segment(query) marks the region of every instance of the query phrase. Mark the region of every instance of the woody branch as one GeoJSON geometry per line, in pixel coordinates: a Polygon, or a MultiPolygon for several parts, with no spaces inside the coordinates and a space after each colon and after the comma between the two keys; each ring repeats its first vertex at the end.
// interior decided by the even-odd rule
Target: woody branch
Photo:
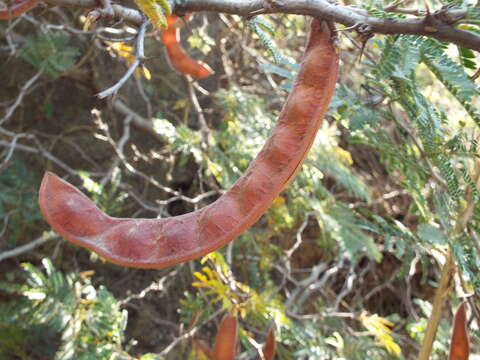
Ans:
{"type": "MultiPolygon", "coordinates": [[[[326,0],[187,0],[181,5],[176,5],[175,12],[186,12],[209,11],[240,15],[245,17],[249,17],[259,14],[269,14],[278,13],[308,15],[323,18],[327,18],[362,33],[373,34],[405,34],[427,36],[443,41],[453,43],[473,50],[480,51],[480,35],[454,26],[459,22],[466,21],[468,13],[466,9],[445,6],[433,12],[426,10],[409,11],[417,16],[401,19],[390,19],[380,18],[370,15],[366,10],[355,7],[334,4],[326,0]]],[[[104,15],[123,19],[132,23],[141,24],[142,17],[139,11],[120,5],[112,5],[113,13],[104,15]]],[[[43,0],[47,5],[70,6],[88,8],[95,8],[99,6],[97,0],[43,0]]],[[[395,12],[396,8],[391,6],[384,9],[395,12]]],[[[398,9],[398,12],[405,12],[405,9],[398,9]]]]}

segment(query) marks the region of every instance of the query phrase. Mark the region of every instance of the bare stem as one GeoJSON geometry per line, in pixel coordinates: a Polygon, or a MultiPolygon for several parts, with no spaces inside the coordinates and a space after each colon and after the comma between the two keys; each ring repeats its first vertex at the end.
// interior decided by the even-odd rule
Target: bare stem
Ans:
{"type": "Polygon", "coordinates": [[[441,319],[442,310],[451,288],[450,283],[454,273],[455,267],[450,248],[447,253],[447,257],[441,273],[439,284],[436,290],[434,298],[432,312],[428,322],[426,330],[418,357],[418,360],[428,360],[432,349],[439,323],[441,319]]]}

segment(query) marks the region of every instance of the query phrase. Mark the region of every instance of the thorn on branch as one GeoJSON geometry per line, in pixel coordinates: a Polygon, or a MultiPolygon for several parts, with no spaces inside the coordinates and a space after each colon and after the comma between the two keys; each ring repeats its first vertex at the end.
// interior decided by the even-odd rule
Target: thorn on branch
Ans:
{"type": "Polygon", "coordinates": [[[111,4],[111,0],[98,0],[102,6],[102,15],[110,17],[114,17],[114,12],[113,8],[111,4]]]}
{"type": "Polygon", "coordinates": [[[391,3],[384,6],[384,11],[392,11],[396,10],[399,6],[401,4],[406,0],[396,0],[391,3]]]}
{"type": "Polygon", "coordinates": [[[346,31],[355,30],[362,24],[358,22],[353,25],[348,27],[342,28],[336,28],[335,32],[342,32],[346,31]]]}
{"type": "Polygon", "coordinates": [[[256,10],[252,11],[246,16],[246,20],[249,20],[254,17],[260,15],[267,13],[267,10],[263,7],[256,10]]]}
{"type": "Polygon", "coordinates": [[[449,4],[442,7],[442,8],[435,12],[435,15],[438,19],[447,24],[453,24],[463,19],[467,16],[467,11],[464,9],[453,8],[451,4],[449,4]]]}
{"type": "Polygon", "coordinates": [[[435,18],[430,11],[430,9],[427,3],[425,3],[425,8],[426,14],[424,19],[423,20],[423,30],[428,33],[432,33],[439,32],[437,28],[434,24],[435,18]]]}
{"type": "Polygon", "coordinates": [[[363,36],[372,36],[373,30],[370,24],[359,24],[356,29],[358,33],[362,35],[363,36]]]}
{"type": "Polygon", "coordinates": [[[419,16],[423,16],[427,14],[427,11],[423,10],[406,8],[402,8],[399,6],[405,2],[405,0],[396,0],[382,8],[384,11],[389,12],[405,14],[419,16]]]}
{"type": "Polygon", "coordinates": [[[264,7],[267,11],[272,12],[276,9],[280,9],[280,8],[284,7],[287,1],[285,0],[264,0],[264,7]]]}
{"type": "Polygon", "coordinates": [[[100,4],[101,6],[90,11],[87,16],[87,20],[85,23],[84,30],[89,27],[92,23],[94,23],[99,20],[97,19],[104,18],[114,18],[115,16],[115,12],[112,6],[111,1],[112,0],[97,0],[100,4]]]}
{"type": "Polygon", "coordinates": [[[477,80],[480,76],[480,68],[474,73],[476,74],[472,75],[471,80],[473,81],[477,80]]]}
{"type": "Polygon", "coordinates": [[[360,53],[358,60],[359,64],[364,53],[366,45],[368,41],[372,36],[373,38],[373,33],[369,32],[370,33],[360,33],[361,46],[360,53]]]}

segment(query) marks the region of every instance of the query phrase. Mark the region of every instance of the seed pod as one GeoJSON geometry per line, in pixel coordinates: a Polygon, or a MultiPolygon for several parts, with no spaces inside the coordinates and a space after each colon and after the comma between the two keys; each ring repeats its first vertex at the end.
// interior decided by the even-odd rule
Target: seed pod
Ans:
{"type": "Polygon", "coordinates": [[[338,66],[338,55],[332,39],[332,33],[327,23],[313,20],[309,37],[297,80],[281,112],[277,125],[261,151],[240,179],[214,203],[191,213],[163,219],[140,219],[114,218],[105,214],[90,200],[77,189],[52,173],[46,172],[40,188],[39,203],[43,216],[57,232],[71,242],[91,249],[113,263],[140,268],[158,268],[194,259],[218,249],[234,239],[256,222],[278,195],[294,177],[314,140],[335,88],[338,66]]]}
{"type": "Polygon", "coordinates": [[[172,16],[167,16],[168,28],[161,32],[161,38],[167,52],[170,61],[173,67],[174,67],[183,74],[191,76],[195,78],[204,78],[213,74],[213,70],[208,67],[208,65],[203,64],[188,56],[181,46],[178,39],[179,27],[180,22],[178,16],[170,15],[172,16]]]}

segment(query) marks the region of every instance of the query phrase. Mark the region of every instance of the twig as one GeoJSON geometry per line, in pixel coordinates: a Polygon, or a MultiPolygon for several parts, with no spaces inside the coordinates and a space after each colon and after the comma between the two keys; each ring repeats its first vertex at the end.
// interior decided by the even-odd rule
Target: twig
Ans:
{"type": "Polygon", "coordinates": [[[145,34],[149,21],[145,20],[140,26],[139,31],[137,35],[136,46],[135,58],[134,60],[126,72],[118,82],[111,87],[97,94],[96,96],[101,99],[105,98],[111,95],[115,95],[119,90],[131,76],[139,65],[140,65],[145,61],[144,50],[144,46],[145,34]]]}
{"type": "Polygon", "coordinates": [[[334,310],[338,311],[338,308],[343,299],[351,292],[355,280],[358,276],[355,271],[355,266],[351,263],[348,275],[343,285],[342,290],[338,294],[336,298],[335,303],[333,307],[334,310]]]}
{"type": "Polygon", "coordinates": [[[8,162],[13,154],[18,140],[19,139],[23,137],[28,137],[31,135],[20,133],[13,137],[6,155],[5,155],[4,159],[0,165],[0,170],[2,170],[8,163],[8,162]]]}
{"type": "Polygon", "coordinates": [[[384,11],[391,11],[395,9],[401,4],[405,2],[405,0],[394,0],[392,3],[388,4],[383,7],[384,11]]]}
{"type": "MultiPolygon", "coordinates": [[[[131,116],[127,116],[124,120],[124,125],[122,137],[119,140],[116,145],[112,138],[111,143],[112,147],[118,148],[118,152],[123,154],[125,145],[130,137],[130,130],[131,116]]],[[[121,160],[117,157],[112,163],[109,169],[103,178],[101,179],[100,184],[104,187],[118,166],[121,160]]]]}
{"type": "Polygon", "coordinates": [[[309,285],[297,300],[296,299],[295,306],[297,308],[301,308],[304,302],[309,298],[311,294],[318,290],[324,289],[325,285],[333,275],[338,275],[343,268],[347,259],[346,256],[343,256],[338,264],[330,268],[323,274],[321,278],[309,285]]]}
{"type": "Polygon", "coordinates": [[[148,118],[152,118],[153,111],[152,110],[152,103],[149,98],[145,92],[142,82],[142,78],[136,76],[135,78],[135,82],[138,90],[141,97],[144,101],[146,105],[147,115],[148,118]]]}
{"type": "Polygon", "coordinates": [[[302,239],[302,234],[306,227],[307,227],[310,216],[314,215],[314,213],[312,212],[308,212],[305,216],[304,222],[301,225],[297,231],[296,236],[296,241],[291,248],[289,248],[286,252],[286,260],[289,261],[293,254],[299,247],[301,245],[302,239]]]}
{"type": "Polygon", "coordinates": [[[8,120],[16,109],[21,103],[23,99],[27,92],[38,78],[40,77],[43,72],[43,69],[41,69],[30,79],[23,85],[18,96],[17,97],[13,105],[8,108],[5,114],[1,120],[0,121],[0,126],[7,120],[8,120]]]}
{"type": "Polygon", "coordinates": [[[18,247],[11,250],[6,251],[2,253],[0,253],[0,262],[9,258],[14,257],[29,251],[41,245],[50,240],[59,239],[58,235],[52,232],[51,231],[48,235],[40,237],[27,244],[18,247]]]}
{"type": "Polygon", "coordinates": [[[476,81],[480,76],[480,67],[471,78],[472,81],[476,81]]]}
{"type": "Polygon", "coordinates": [[[174,341],[173,341],[163,350],[158,354],[161,358],[165,356],[181,341],[189,338],[195,335],[195,334],[200,328],[201,327],[214,318],[221,314],[221,313],[225,310],[221,309],[216,311],[204,321],[199,325],[194,327],[187,332],[181,335],[176,337],[174,341]]]}
{"type": "MultiPolygon", "coordinates": [[[[157,203],[163,206],[175,201],[180,200],[193,204],[195,204],[210,196],[220,194],[221,192],[213,190],[199,195],[193,198],[188,197],[175,190],[163,185],[156,180],[155,179],[134,167],[127,159],[123,151],[123,145],[120,149],[114,142],[109,132],[108,125],[103,122],[97,112],[91,113],[94,115],[100,127],[106,134],[104,140],[109,142],[113,147],[118,157],[127,170],[145,180],[157,188],[165,192],[174,196],[166,200],[158,200],[157,203]]],[[[128,121],[133,120],[133,118],[127,118],[128,121]]],[[[123,129],[128,131],[128,126],[123,129]]]]}
{"type": "MultiPolygon", "coordinates": [[[[70,167],[65,163],[51,154],[51,153],[44,149],[42,145],[38,141],[37,143],[38,149],[30,146],[19,144],[15,144],[14,149],[30,153],[34,153],[42,155],[48,159],[71,174],[77,175],[79,173],[70,167]]],[[[4,140],[0,140],[0,147],[11,147],[13,143],[4,140]]]]}
{"type": "Polygon", "coordinates": [[[12,210],[4,214],[3,222],[3,226],[0,232],[0,238],[3,236],[6,231],[8,225],[9,217],[14,213],[18,211],[16,210],[12,210]]]}
{"type": "Polygon", "coordinates": [[[321,263],[314,266],[311,270],[310,275],[298,283],[296,287],[289,296],[285,302],[285,308],[287,309],[296,303],[298,297],[305,289],[310,288],[311,284],[316,282],[321,272],[327,269],[327,263],[321,263]]]}
{"type": "Polygon", "coordinates": [[[129,295],[124,299],[119,301],[120,306],[126,306],[130,302],[135,299],[142,299],[149,293],[153,291],[157,291],[162,294],[157,295],[160,297],[166,294],[169,287],[171,283],[167,283],[168,280],[175,278],[183,267],[185,263],[182,263],[160,279],[160,280],[152,282],[151,284],[142,290],[138,293],[129,295]]]}
{"type": "Polygon", "coordinates": [[[156,131],[152,122],[146,119],[134,111],[121,101],[116,98],[113,103],[113,108],[122,114],[130,117],[133,125],[139,129],[144,130],[148,132],[158,139],[164,141],[165,139],[156,131]]]}
{"type": "Polygon", "coordinates": [[[210,130],[207,124],[202,107],[201,107],[192,84],[189,76],[187,76],[187,87],[190,99],[198,115],[202,137],[202,144],[206,151],[209,146],[209,138],[210,130]]]}

